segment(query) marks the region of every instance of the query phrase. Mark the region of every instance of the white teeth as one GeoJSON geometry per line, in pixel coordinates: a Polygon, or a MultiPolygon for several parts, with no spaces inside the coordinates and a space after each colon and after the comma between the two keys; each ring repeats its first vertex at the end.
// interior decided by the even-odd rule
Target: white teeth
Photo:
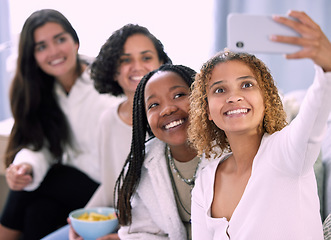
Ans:
{"type": "Polygon", "coordinates": [[[135,81],[140,81],[143,77],[144,76],[134,76],[130,78],[135,81]]]}
{"type": "Polygon", "coordinates": [[[236,110],[229,111],[225,114],[229,115],[236,114],[244,113],[247,113],[248,110],[246,109],[238,109],[236,110]]]}
{"type": "Polygon", "coordinates": [[[182,120],[174,121],[166,125],[165,128],[167,130],[171,128],[175,127],[182,124],[184,121],[185,120],[180,119],[182,120]]]}
{"type": "Polygon", "coordinates": [[[52,65],[55,65],[60,63],[64,61],[64,60],[62,57],[61,59],[57,59],[49,63],[52,65]]]}

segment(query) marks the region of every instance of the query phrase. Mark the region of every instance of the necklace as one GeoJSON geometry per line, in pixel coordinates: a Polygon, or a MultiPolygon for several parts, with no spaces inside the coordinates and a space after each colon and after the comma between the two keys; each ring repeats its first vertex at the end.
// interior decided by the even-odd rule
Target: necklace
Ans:
{"type": "Polygon", "coordinates": [[[177,176],[180,180],[184,182],[191,187],[191,190],[194,186],[197,170],[198,168],[201,160],[200,159],[195,170],[194,174],[192,178],[188,178],[188,179],[183,177],[180,172],[177,168],[174,162],[174,160],[171,154],[170,147],[167,145],[166,147],[167,157],[171,167],[173,171],[177,176]]]}
{"type": "Polygon", "coordinates": [[[176,166],[175,165],[173,158],[172,158],[169,146],[167,145],[165,151],[166,149],[166,153],[167,165],[170,177],[171,182],[175,197],[180,205],[181,208],[190,216],[191,216],[191,214],[189,210],[187,210],[182,202],[177,189],[175,181],[173,177],[172,171],[176,174],[181,181],[185,182],[185,183],[190,186],[191,191],[194,186],[194,182],[196,177],[196,173],[199,166],[201,160],[199,158],[199,161],[195,170],[193,177],[189,179],[184,178],[180,173],[176,166]]]}

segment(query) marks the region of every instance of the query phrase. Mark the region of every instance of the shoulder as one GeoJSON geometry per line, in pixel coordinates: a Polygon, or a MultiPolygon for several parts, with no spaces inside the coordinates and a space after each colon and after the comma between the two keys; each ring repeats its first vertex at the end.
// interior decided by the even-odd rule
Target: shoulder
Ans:
{"type": "Polygon", "coordinates": [[[110,106],[105,110],[103,112],[100,117],[99,123],[103,125],[105,124],[108,125],[113,125],[117,122],[119,121],[118,110],[118,108],[122,101],[118,101],[110,106]]]}
{"type": "Polygon", "coordinates": [[[154,137],[146,142],[145,145],[145,161],[147,164],[154,159],[158,159],[156,160],[163,159],[165,156],[165,148],[166,144],[162,141],[154,137]]]}
{"type": "Polygon", "coordinates": [[[162,141],[155,137],[152,138],[146,141],[145,146],[146,158],[147,156],[160,155],[160,154],[164,155],[164,152],[166,144],[162,141]]]}
{"type": "Polygon", "coordinates": [[[228,158],[232,153],[226,153],[222,155],[222,156],[208,159],[203,156],[202,156],[201,160],[200,169],[198,173],[199,177],[200,176],[200,174],[202,179],[206,179],[213,178],[215,174],[217,168],[220,163],[228,158]]]}

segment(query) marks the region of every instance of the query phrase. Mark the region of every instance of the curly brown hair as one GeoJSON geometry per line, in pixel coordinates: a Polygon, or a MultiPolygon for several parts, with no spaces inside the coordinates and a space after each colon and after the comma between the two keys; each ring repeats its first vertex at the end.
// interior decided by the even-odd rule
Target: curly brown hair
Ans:
{"type": "Polygon", "coordinates": [[[263,120],[262,133],[266,133],[271,134],[282,129],[287,125],[285,112],[276,86],[269,70],[263,62],[255,56],[247,53],[236,53],[228,51],[222,51],[217,54],[206,62],[202,67],[200,71],[195,77],[195,81],[192,86],[192,91],[190,97],[190,110],[189,114],[190,118],[190,124],[188,131],[189,140],[197,150],[199,155],[200,154],[204,153],[208,159],[212,155],[219,156],[225,151],[231,151],[230,146],[224,131],[217,127],[216,124],[208,119],[208,104],[206,87],[211,77],[211,75],[216,65],[231,61],[239,61],[247,65],[252,71],[262,91],[265,107],[265,111],[263,120]],[[219,152],[217,148],[220,148],[221,152],[219,152]]]}

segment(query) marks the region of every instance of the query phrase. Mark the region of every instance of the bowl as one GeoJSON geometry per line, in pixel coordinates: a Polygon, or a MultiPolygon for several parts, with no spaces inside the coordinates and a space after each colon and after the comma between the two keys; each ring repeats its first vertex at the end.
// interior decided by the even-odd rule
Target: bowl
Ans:
{"type": "Polygon", "coordinates": [[[114,214],[116,209],[109,207],[98,207],[96,208],[86,208],[78,209],[73,211],[69,214],[69,218],[71,222],[71,225],[76,232],[85,240],[94,240],[98,238],[109,234],[113,232],[117,229],[118,225],[118,218],[105,220],[97,221],[89,221],[77,219],[83,214],[86,213],[90,214],[91,213],[96,213],[108,216],[110,214],[114,214]]]}

